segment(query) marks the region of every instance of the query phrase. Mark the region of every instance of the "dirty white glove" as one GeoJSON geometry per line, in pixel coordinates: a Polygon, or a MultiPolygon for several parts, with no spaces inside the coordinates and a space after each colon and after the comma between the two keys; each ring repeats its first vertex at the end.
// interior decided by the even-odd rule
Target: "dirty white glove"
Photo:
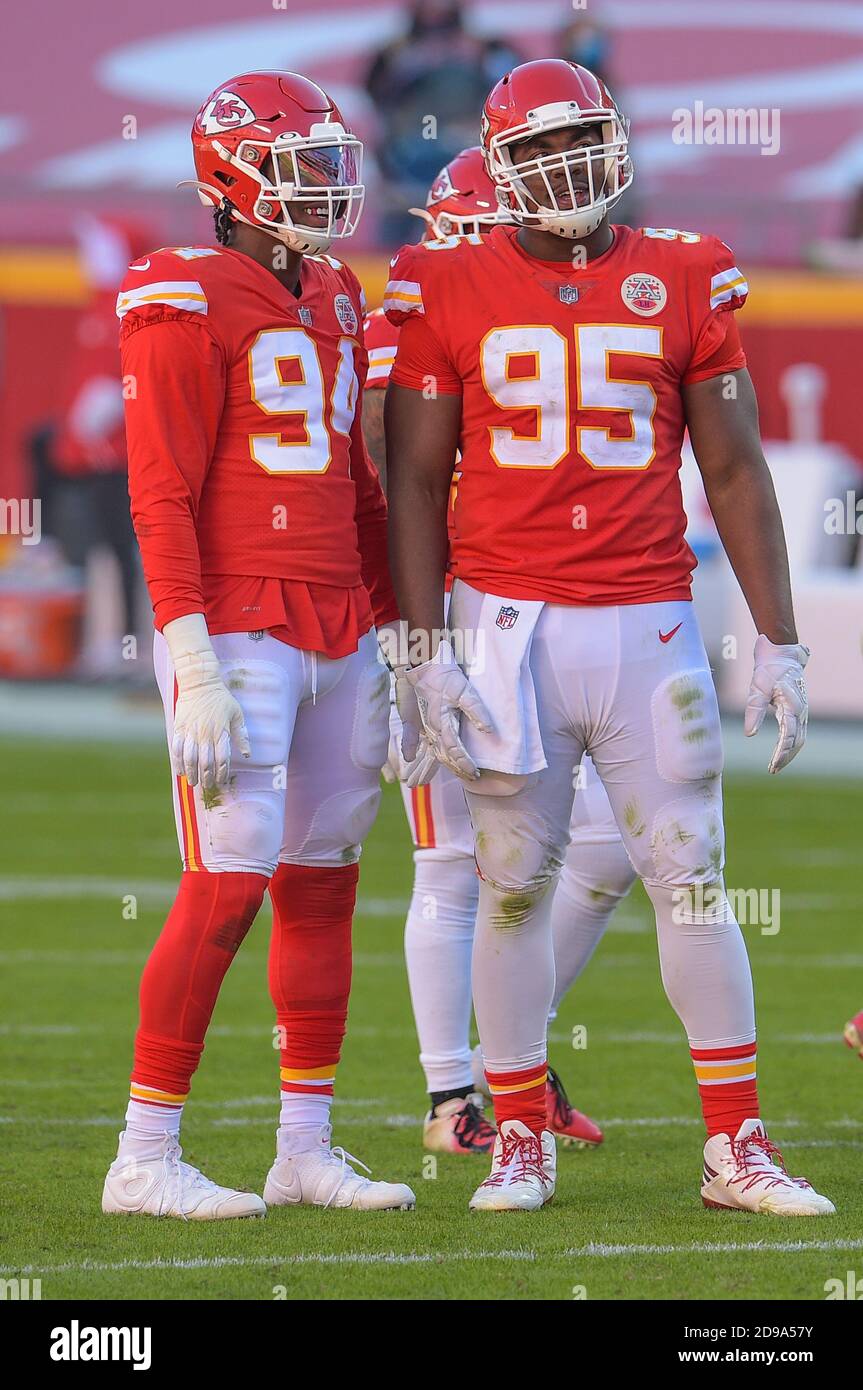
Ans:
{"type": "Polygon", "coordinates": [[[412,788],[427,784],[437,772],[438,763],[428,746],[423,730],[414,692],[406,682],[404,676],[409,657],[408,629],[405,620],[395,620],[378,628],[378,641],[383,660],[390,667],[390,696],[389,739],[387,760],[382,769],[382,776],[387,783],[403,782],[412,788]],[[412,753],[412,758],[406,758],[404,752],[405,738],[412,753]],[[406,726],[399,711],[400,704],[407,718],[406,726]]]}
{"type": "Polygon", "coordinates": [[[772,707],[779,725],[779,736],[768,766],[769,773],[777,773],[790,763],[805,743],[808,715],[808,704],[803,672],[810,655],[808,648],[798,644],[776,645],[762,634],[758,634],[754,651],[754,671],[745,709],[744,730],[747,737],[753,736],[761,727],[768,709],[772,707]]]}
{"type": "MultiPolygon", "coordinates": [[[[404,673],[405,682],[413,691],[429,749],[439,762],[448,767],[460,778],[475,780],[479,777],[479,770],[460,739],[460,719],[463,714],[482,732],[491,732],[491,718],[483,702],[457,663],[449,639],[443,639],[431,659],[421,665],[407,668],[404,673]]],[[[397,701],[405,729],[403,751],[407,760],[417,755],[408,737],[408,729],[411,719],[408,703],[397,682],[397,701]]]]}
{"type": "Polygon", "coordinates": [[[204,614],[190,614],[167,623],[162,631],[169,649],[178,688],[171,753],[174,770],[177,775],[184,775],[191,787],[199,783],[205,790],[224,785],[229,780],[232,748],[246,758],[250,757],[251,749],[241,707],[227,688],[221,675],[219,661],[211,645],[204,614]]]}
{"type": "Polygon", "coordinates": [[[439,764],[430,749],[422,728],[414,693],[404,680],[404,668],[400,668],[392,674],[390,717],[389,727],[390,731],[387,762],[382,770],[385,781],[392,783],[400,781],[412,788],[427,784],[436,774],[439,764]],[[410,701],[410,712],[413,722],[409,730],[409,745],[416,748],[415,757],[409,761],[404,756],[403,747],[405,730],[396,700],[396,691],[401,681],[403,707],[410,701]]]}

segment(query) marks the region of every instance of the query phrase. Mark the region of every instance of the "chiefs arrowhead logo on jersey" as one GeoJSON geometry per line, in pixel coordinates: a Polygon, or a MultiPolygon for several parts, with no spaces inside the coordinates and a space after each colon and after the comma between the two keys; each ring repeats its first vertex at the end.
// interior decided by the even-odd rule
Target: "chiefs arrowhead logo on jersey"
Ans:
{"type": "Polygon", "coordinates": [[[425,204],[429,206],[450,196],[456,192],[447,165],[437,175],[431,187],[425,204]]]}
{"type": "Polygon", "coordinates": [[[343,330],[346,334],[353,335],[357,333],[359,324],[357,314],[349,297],[344,294],[337,294],[334,299],[334,308],[336,315],[343,330]]]}
{"type": "Polygon", "coordinates": [[[255,121],[255,114],[245,101],[230,91],[222,91],[208,103],[201,116],[201,125],[205,134],[210,135],[220,131],[232,130],[255,121]]]}
{"type": "Polygon", "coordinates": [[[621,285],[621,296],[625,305],[640,316],[651,316],[657,314],[665,307],[667,300],[667,291],[663,282],[656,275],[633,273],[626,277],[621,285]]]}

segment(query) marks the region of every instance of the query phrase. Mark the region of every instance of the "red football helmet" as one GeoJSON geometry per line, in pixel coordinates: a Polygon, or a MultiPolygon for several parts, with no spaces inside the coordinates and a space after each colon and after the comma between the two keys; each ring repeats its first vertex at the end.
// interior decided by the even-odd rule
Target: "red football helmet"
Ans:
{"type": "Polygon", "coordinates": [[[465,235],[480,232],[496,224],[512,222],[512,216],[498,204],[497,191],[486,171],[482,149],[477,145],[464,150],[440,170],[429,191],[424,209],[409,209],[412,213],[423,218],[427,224],[422,240],[434,239],[452,235],[465,235]]]}
{"type": "Polygon", "coordinates": [[[632,181],[633,169],[628,153],[629,126],[603,82],[587,69],[563,59],[546,59],[521,64],[503,77],[486,99],[482,121],[482,145],[489,174],[496,185],[501,203],[519,225],[541,228],[566,238],[584,237],[596,228],[632,181]],[[519,160],[517,147],[520,141],[547,131],[599,125],[603,143],[519,160]],[[545,194],[530,193],[524,180],[538,177],[545,194]]]}
{"type": "Polygon", "coordinates": [[[346,128],[338,108],[318,85],[293,72],[264,71],[245,74],[225,82],[206,100],[194,119],[192,138],[199,196],[205,205],[223,206],[226,199],[231,217],[260,228],[301,254],[324,252],[335,239],[352,236],[360,218],[365,191],[361,181],[362,143],[346,128]]]}

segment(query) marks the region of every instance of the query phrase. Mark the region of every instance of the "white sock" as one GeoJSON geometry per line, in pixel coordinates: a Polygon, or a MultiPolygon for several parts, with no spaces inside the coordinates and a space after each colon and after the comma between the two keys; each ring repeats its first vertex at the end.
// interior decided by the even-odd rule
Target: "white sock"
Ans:
{"type": "Polygon", "coordinates": [[[540,893],[517,895],[528,901],[518,917],[502,908],[503,896],[486,881],[480,881],[479,899],[473,956],[474,1006],[486,1070],[493,1069],[492,1061],[502,1070],[517,1070],[529,1067],[545,1057],[548,1014],[554,990],[554,959],[551,928],[553,884],[540,893]]]}
{"type": "Polygon", "coordinates": [[[449,859],[434,858],[422,850],[416,852],[413,892],[405,929],[405,953],[410,992],[420,1048],[420,1059],[429,1092],[443,1092],[473,1085],[470,1040],[471,992],[471,957],[479,887],[474,860],[463,855],[449,859]]]}
{"type": "Polygon", "coordinates": [[[635,881],[635,871],[620,840],[590,843],[572,839],[555,892],[552,915],[556,982],[550,1020],[555,1017],[561,1001],[588,963],[618,905],[635,881]]]}
{"type": "Polygon", "coordinates": [[[133,1154],[139,1157],[154,1155],[159,1152],[166,1133],[179,1140],[183,1105],[169,1107],[144,1103],[130,1098],[126,1113],[126,1127],[120,1136],[119,1154],[133,1154]]]}
{"type": "Polygon", "coordinates": [[[333,1095],[298,1095],[292,1092],[281,1091],[280,1123],[277,1132],[277,1152],[280,1156],[283,1151],[297,1152],[299,1147],[314,1148],[319,1141],[321,1128],[329,1124],[333,1095]]]}
{"type": "Polygon", "coordinates": [[[683,1024],[691,1046],[717,1046],[716,1040],[755,1037],[755,1017],[753,987],[747,950],[742,933],[724,891],[722,881],[704,886],[701,894],[687,900],[685,890],[644,882],[655,909],[662,982],[669,1002],[683,1024]]]}

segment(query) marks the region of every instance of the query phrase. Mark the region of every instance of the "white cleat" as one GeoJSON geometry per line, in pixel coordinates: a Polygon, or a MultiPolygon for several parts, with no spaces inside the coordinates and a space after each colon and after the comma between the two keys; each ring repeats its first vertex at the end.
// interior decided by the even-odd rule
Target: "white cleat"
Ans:
{"type": "Polygon", "coordinates": [[[779,1149],[769,1141],[761,1121],[753,1119],[744,1122],[733,1140],[727,1133],[709,1138],[704,1149],[704,1168],[701,1192],[704,1205],[708,1208],[766,1213],[784,1216],[813,1216],[835,1214],[835,1207],[829,1199],[817,1193],[806,1180],[788,1176],[779,1149]]]}
{"type": "MultiPolygon", "coordinates": [[[[272,1206],[301,1204],[353,1210],[407,1210],[415,1208],[416,1196],[406,1184],[374,1181],[355,1172],[350,1163],[356,1163],[367,1172],[372,1171],[339,1146],[330,1147],[331,1125],[324,1125],[313,1147],[279,1154],[269,1173],[264,1190],[266,1203],[272,1206]]],[[[307,1139],[299,1139],[297,1143],[307,1143],[307,1139]]]]}
{"type": "Polygon", "coordinates": [[[255,1193],[218,1186],[197,1169],[181,1160],[182,1149],[174,1137],[166,1134],[159,1153],[149,1157],[119,1156],[110,1167],[103,1187],[102,1212],[110,1214],[169,1216],[189,1220],[216,1220],[265,1216],[267,1210],[264,1201],[255,1193]]]}
{"type": "Polygon", "coordinates": [[[494,1148],[491,1173],[477,1189],[469,1204],[471,1211],[535,1211],[552,1200],[555,1191],[556,1169],[556,1152],[554,1135],[549,1131],[543,1130],[541,1141],[519,1120],[509,1120],[502,1123],[494,1148]]]}

